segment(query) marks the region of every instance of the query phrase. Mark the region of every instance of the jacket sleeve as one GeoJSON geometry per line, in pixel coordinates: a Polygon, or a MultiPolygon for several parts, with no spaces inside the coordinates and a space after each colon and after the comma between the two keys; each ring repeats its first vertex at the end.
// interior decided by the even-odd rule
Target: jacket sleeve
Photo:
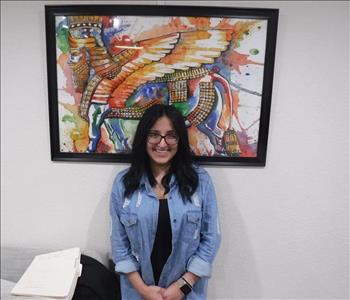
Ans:
{"type": "Polygon", "coordinates": [[[210,277],[212,272],[212,264],[219,248],[221,241],[221,236],[217,203],[215,191],[212,181],[207,173],[208,179],[204,181],[205,187],[203,188],[202,199],[202,216],[200,244],[193,256],[190,257],[187,264],[187,271],[188,271],[200,277],[210,277]]]}
{"type": "Polygon", "coordinates": [[[121,222],[119,217],[120,213],[123,203],[123,199],[121,187],[123,184],[122,180],[122,176],[118,174],[114,182],[110,199],[111,230],[111,240],[112,258],[115,264],[115,271],[119,273],[128,273],[136,271],[140,268],[140,266],[134,255],[132,253],[129,240],[123,224],[121,222]]]}

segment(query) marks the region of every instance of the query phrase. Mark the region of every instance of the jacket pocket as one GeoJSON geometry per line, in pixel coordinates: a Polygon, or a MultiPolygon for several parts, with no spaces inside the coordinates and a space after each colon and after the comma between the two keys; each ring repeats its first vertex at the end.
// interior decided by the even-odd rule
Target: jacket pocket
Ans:
{"type": "Polygon", "coordinates": [[[197,210],[193,211],[188,211],[185,216],[184,227],[182,233],[183,231],[183,235],[182,237],[185,242],[192,244],[196,244],[199,240],[201,223],[202,215],[201,211],[197,210]]]}
{"type": "Polygon", "coordinates": [[[130,242],[131,247],[134,252],[138,251],[140,246],[138,234],[138,218],[137,214],[133,213],[121,213],[120,218],[121,223],[123,224],[127,235],[130,242]]]}

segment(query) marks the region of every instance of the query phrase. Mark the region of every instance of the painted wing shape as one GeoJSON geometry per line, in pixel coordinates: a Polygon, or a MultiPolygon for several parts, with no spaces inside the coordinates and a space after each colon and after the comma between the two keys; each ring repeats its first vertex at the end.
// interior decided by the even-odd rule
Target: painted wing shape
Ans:
{"type": "Polygon", "coordinates": [[[152,63],[158,61],[171,52],[178,42],[180,34],[178,33],[173,33],[166,36],[151,39],[138,42],[136,46],[141,48],[135,52],[130,60],[122,66],[120,73],[114,78],[112,80],[113,85],[116,87],[122,82],[131,74],[147,65],[152,63]]]}
{"type": "MultiPolygon", "coordinates": [[[[95,89],[92,99],[95,103],[106,103],[117,86],[127,78],[131,74],[149,64],[155,61],[158,61],[169,53],[174,48],[178,41],[180,34],[178,33],[173,33],[165,36],[150,39],[141,41],[134,45],[137,47],[127,47],[126,50],[117,55],[114,56],[114,60],[118,63],[121,68],[117,76],[112,79],[104,78],[101,80],[95,89]]],[[[121,46],[115,45],[112,47],[119,47],[121,46]]],[[[122,104],[116,106],[123,106],[123,102],[122,104]]]]}
{"type": "Polygon", "coordinates": [[[178,42],[172,51],[157,62],[153,62],[131,73],[121,82],[118,85],[112,94],[111,102],[118,106],[125,102],[130,95],[141,85],[147,82],[163,76],[166,74],[172,73],[176,70],[186,70],[192,67],[199,67],[203,64],[209,64],[213,63],[215,58],[219,57],[223,51],[227,50],[231,36],[231,34],[224,30],[207,30],[205,31],[197,31],[180,33],[180,37],[178,42]]]}

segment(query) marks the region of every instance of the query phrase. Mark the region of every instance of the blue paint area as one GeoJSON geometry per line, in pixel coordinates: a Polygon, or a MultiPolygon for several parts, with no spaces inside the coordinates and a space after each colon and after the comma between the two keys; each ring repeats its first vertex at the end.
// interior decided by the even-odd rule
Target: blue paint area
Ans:
{"type": "Polygon", "coordinates": [[[129,27],[130,27],[130,24],[122,24],[117,28],[114,27],[104,28],[101,34],[102,36],[102,40],[104,44],[107,48],[110,46],[110,42],[113,37],[116,36],[117,36],[124,31],[129,27]]]}
{"type": "MultiPolygon", "coordinates": [[[[205,121],[204,121],[211,130],[213,130],[216,128],[220,117],[221,111],[220,112],[217,108],[218,104],[218,101],[215,101],[214,106],[212,110],[205,121]]],[[[212,132],[211,134],[213,134],[212,132]]]]}
{"type": "Polygon", "coordinates": [[[199,88],[197,88],[194,94],[190,97],[188,99],[186,102],[188,107],[189,111],[191,111],[198,105],[199,99],[199,88]]]}
{"type": "Polygon", "coordinates": [[[126,102],[126,107],[132,107],[136,104],[140,102],[143,102],[139,104],[144,104],[152,100],[156,99],[160,99],[162,103],[167,104],[168,104],[169,95],[166,83],[149,83],[143,85],[137,89],[134,93],[126,102]]]}
{"type": "Polygon", "coordinates": [[[214,154],[219,155],[226,156],[225,150],[222,145],[222,140],[223,139],[219,138],[213,134],[211,129],[205,126],[205,121],[197,126],[198,129],[208,137],[210,142],[214,147],[216,153],[214,154]]]}
{"type": "Polygon", "coordinates": [[[116,150],[118,151],[122,151],[131,150],[131,145],[129,145],[129,142],[127,137],[125,137],[125,133],[123,130],[122,122],[126,120],[115,118],[110,118],[105,120],[105,124],[110,138],[113,143],[116,150]]]}
{"type": "Polygon", "coordinates": [[[90,136],[90,143],[88,151],[91,152],[95,152],[97,148],[98,143],[101,137],[101,126],[104,121],[105,116],[110,112],[110,109],[106,110],[102,114],[100,109],[101,105],[99,104],[93,104],[90,106],[93,106],[96,110],[92,121],[90,121],[91,132],[92,136],[90,136]]]}

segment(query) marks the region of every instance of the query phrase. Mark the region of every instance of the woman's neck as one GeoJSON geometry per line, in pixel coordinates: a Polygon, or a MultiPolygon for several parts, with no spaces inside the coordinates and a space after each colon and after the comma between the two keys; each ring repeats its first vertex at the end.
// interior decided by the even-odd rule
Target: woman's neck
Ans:
{"type": "Polygon", "coordinates": [[[170,164],[165,165],[153,164],[151,162],[151,170],[154,177],[157,183],[160,184],[163,178],[167,173],[170,167],[170,164]]]}

